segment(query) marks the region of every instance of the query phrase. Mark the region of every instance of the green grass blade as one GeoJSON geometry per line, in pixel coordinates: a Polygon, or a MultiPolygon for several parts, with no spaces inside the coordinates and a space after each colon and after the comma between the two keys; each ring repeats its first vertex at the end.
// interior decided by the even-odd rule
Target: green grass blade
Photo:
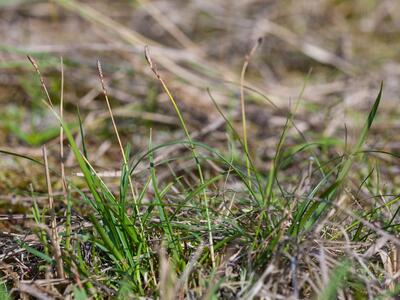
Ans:
{"type": "Polygon", "coordinates": [[[346,280],[346,277],[351,267],[351,263],[347,260],[343,261],[339,264],[339,265],[334,268],[327,284],[324,288],[321,293],[318,297],[318,300],[325,300],[336,299],[336,296],[338,291],[346,280]]]}
{"type": "Polygon", "coordinates": [[[374,120],[381,100],[383,87],[383,83],[381,83],[380,89],[378,94],[370,111],[364,126],[362,130],[359,138],[354,149],[345,162],[343,166],[340,170],[338,174],[337,178],[334,183],[329,186],[321,195],[320,198],[328,200],[321,203],[314,203],[310,208],[306,215],[311,217],[310,218],[305,225],[304,229],[308,229],[317,221],[319,217],[328,206],[330,200],[337,191],[340,186],[342,185],[350,170],[353,164],[357,154],[360,153],[362,147],[367,137],[369,131],[374,120]]]}
{"type": "Polygon", "coordinates": [[[11,300],[11,298],[7,290],[7,288],[5,284],[5,283],[0,281],[0,299],[7,300],[11,300]]]}

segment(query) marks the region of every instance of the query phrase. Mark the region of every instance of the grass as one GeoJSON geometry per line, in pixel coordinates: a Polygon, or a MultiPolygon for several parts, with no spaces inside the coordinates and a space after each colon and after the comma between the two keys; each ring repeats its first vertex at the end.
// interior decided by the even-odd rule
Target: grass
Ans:
{"type": "MultiPolygon", "coordinates": [[[[85,71],[76,71],[82,62],[76,57],[58,63],[58,56],[36,50],[0,45],[9,55],[34,54],[36,58],[29,56],[32,73],[22,61],[3,63],[8,71],[23,68],[18,87],[32,100],[27,107],[16,101],[1,113],[0,125],[6,133],[6,146],[0,145],[1,162],[32,173],[27,181],[0,172],[0,188],[10,184],[15,197],[0,196],[0,220],[2,249],[0,253],[0,299],[35,298],[43,299],[392,299],[400,292],[398,256],[399,200],[396,173],[399,155],[392,143],[386,99],[392,87],[388,83],[375,90],[365,89],[369,113],[355,104],[350,114],[363,117],[359,127],[350,117],[344,126],[341,113],[347,108],[339,99],[358,96],[340,80],[328,87],[315,84],[319,76],[343,71],[348,76],[354,76],[357,64],[324,49],[318,52],[311,40],[290,39],[289,45],[320,64],[314,72],[299,72],[295,81],[304,83],[299,92],[289,92],[278,84],[270,93],[259,87],[270,82],[257,80],[269,71],[259,58],[271,41],[258,40],[233,71],[201,52],[203,48],[190,49],[197,44],[173,22],[163,17],[158,8],[147,7],[143,1],[129,3],[130,7],[144,8],[171,35],[167,45],[179,44],[182,48],[168,47],[101,12],[91,5],[70,0],[57,0],[51,4],[95,25],[104,40],[110,38],[103,32],[110,32],[113,37],[109,44],[132,64],[139,62],[142,69],[110,64],[114,54],[104,57],[89,69],[96,78],[94,86],[78,85],[85,71]],[[140,90],[137,103],[123,93],[125,83],[140,90]],[[294,95],[287,109],[273,95],[294,95]],[[322,68],[334,68],[334,72],[321,73],[322,68]],[[79,104],[72,101],[76,94],[81,94],[79,104]],[[13,204],[22,196],[25,204],[13,204]]],[[[282,25],[268,24],[272,35],[281,40],[298,36],[282,25]]],[[[199,15],[211,24],[214,16],[202,6],[199,15]]],[[[282,61],[277,62],[277,69],[271,71],[281,75],[282,61]]],[[[247,24],[238,14],[237,24],[247,24]]],[[[348,11],[348,4],[342,3],[339,8],[348,11]]]]}
{"type": "MultiPolygon", "coordinates": [[[[47,98],[46,105],[58,120],[85,180],[86,192],[64,176],[67,205],[65,221],[56,225],[55,214],[50,214],[51,224],[47,222],[47,208],[39,208],[35,201],[32,213],[36,224],[39,247],[34,248],[21,241],[21,247],[42,261],[42,266],[53,265],[55,271],[45,270],[60,278],[69,278],[75,285],[73,292],[75,299],[102,298],[106,295],[118,297],[161,296],[161,287],[169,297],[182,297],[188,293],[207,298],[224,297],[226,291],[245,297],[258,294],[268,275],[264,276],[263,270],[273,270],[281,263],[281,271],[289,267],[292,271],[292,288],[295,293],[311,296],[313,292],[295,283],[301,267],[299,260],[309,259],[300,248],[309,243],[307,237],[327,234],[333,228],[327,222],[333,211],[341,211],[340,198],[353,165],[360,156],[380,103],[382,94],[382,86],[368,116],[359,138],[351,153],[334,160],[325,162],[319,159],[316,173],[323,176],[310,188],[310,192],[295,196],[282,189],[279,174],[285,160],[292,159],[302,151],[311,151],[312,142],[297,146],[291,151],[286,151],[285,141],[291,124],[295,125],[294,114],[289,115],[276,149],[275,157],[268,172],[261,172],[253,164],[246,143],[235,130],[232,124],[215,101],[216,109],[222,116],[233,133],[242,150],[242,158],[234,160],[229,148],[222,151],[192,139],[177,103],[146,52],[150,66],[169,98],[180,120],[186,139],[153,146],[151,130],[148,150],[141,156],[132,157],[129,145],[125,147],[121,140],[108,98],[100,64],[99,71],[104,94],[122,156],[120,179],[116,192],[112,191],[93,167],[85,142],[78,146],[70,128],[54,107],[36,62],[30,58],[37,71],[47,98]],[[157,170],[164,164],[170,164],[173,159],[155,163],[156,152],[176,145],[186,147],[192,154],[197,173],[192,174],[192,183],[183,182],[181,177],[174,172],[170,182],[160,182],[157,170]],[[86,217],[90,225],[83,229],[71,229],[71,222],[75,203],[81,198],[91,208],[86,217]],[[139,189],[132,174],[139,163],[148,164],[146,183],[139,189]],[[222,188],[220,182],[232,182],[242,187],[232,194],[222,188]],[[204,167],[211,162],[218,167],[218,172],[204,174],[204,167]],[[230,264],[236,270],[230,275],[225,272],[230,264]],[[89,252],[81,250],[87,247],[89,252]]],[[[319,293],[319,299],[331,299],[343,288],[355,295],[361,294],[369,276],[353,256],[341,261],[340,254],[333,261],[339,260],[319,293]]],[[[360,242],[376,232],[371,232],[373,217],[379,215],[381,207],[366,215],[361,215],[362,221],[356,219],[339,235],[326,236],[327,241],[340,242],[342,236],[360,242]]],[[[44,155],[46,176],[51,183],[46,151],[44,155]]],[[[384,236],[389,240],[398,241],[387,231],[384,236]]],[[[84,130],[80,121],[82,141],[85,141],[84,130]]],[[[49,184],[50,202],[53,193],[49,184]]],[[[323,264],[333,264],[327,260],[323,264]]],[[[49,211],[53,210],[51,201],[49,211]]]]}

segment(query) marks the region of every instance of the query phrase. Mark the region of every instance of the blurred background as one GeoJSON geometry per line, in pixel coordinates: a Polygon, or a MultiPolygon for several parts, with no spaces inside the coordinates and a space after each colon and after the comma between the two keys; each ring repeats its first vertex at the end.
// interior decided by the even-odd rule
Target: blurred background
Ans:
{"type": "MultiPolygon", "coordinates": [[[[43,103],[44,96],[37,73],[26,57],[30,54],[37,62],[55,106],[59,106],[61,90],[61,57],[63,57],[65,118],[71,125],[75,133],[79,132],[77,113],[78,106],[85,130],[86,144],[91,159],[100,171],[119,170],[121,158],[102,92],[97,67],[97,59],[101,62],[110,100],[124,144],[131,143],[133,155],[148,147],[149,128],[153,128],[154,144],[184,137],[173,108],[145,59],[144,46],[148,44],[151,58],[176,99],[192,134],[199,140],[220,148],[227,148],[227,131],[206,89],[240,129],[240,90],[241,72],[245,61],[249,63],[243,81],[249,130],[250,151],[254,154],[261,169],[267,169],[289,112],[301,94],[301,102],[295,118],[297,128],[306,139],[348,139],[348,144],[355,137],[379,90],[380,82],[384,81],[384,94],[381,108],[368,143],[373,147],[397,153],[400,148],[398,141],[400,80],[400,2],[396,0],[290,0],[272,1],[268,0],[164,1],[91,1],[57,0],[52,1],[2,0],[0,6],[0,149],[41,159],[41,145],[47,144],[53,163],[59,162],[59,124],[43,103]],[[255,46],[254,54],[247,56],[255,46]],[[260,37],[263,42],[257,47],[260,37]]],[[[43,169],[23,159],[1,154],[0,165],[1,211],[17,211],[30,204],[23,201],[31,183],[35,191],[45,190],[43,169]]],[[[399,168],[386,158],[388,166],[383,172],[394,182],[398,181],[399,168]]],[[[73,175],[76,165],[67,148],[66,164],[69,175],[73,175]]],[[[345,151],[344,147],[338,146],[335,151],[345,151]]],[[[298,139],[298,134],[288,141],[298,139]]]]}

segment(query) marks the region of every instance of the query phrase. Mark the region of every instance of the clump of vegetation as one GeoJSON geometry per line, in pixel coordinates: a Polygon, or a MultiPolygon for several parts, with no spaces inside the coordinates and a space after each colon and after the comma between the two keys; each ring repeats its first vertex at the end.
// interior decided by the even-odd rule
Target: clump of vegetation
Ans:
{"type": "MultiPolygon", "coordinates": [[[[398,233],[399,210],[395,171],[391,168],[399,159],[395,146],[376,141],[378,136],[387,141],[380,116],[391,116],[383,104],[384,85],[368,94],[369,111],[354,109],[349,112],[353,120],[360,119],[361,129],[354,121],[344,125],[337,118],[343,112],[341,101],[331,106],[307,100],[332,96],[335,101],[347,97],[344,85],[321,87],[315,83],[312,72],[305,76],[295,57],[291,63],[295,80],[300,72],[304,83],[288,106],[276,104],[276,97],[268,95],[247,77],[257,81],[257,74],[249,70],[260,49],[265,49],[260,38],[244,57],[238,75],[216,62],[214,71],[202,53],[178,26],[163,16],[155,4],[141,4],[166,32],[187,48],[177,54],[191,54],[178,59],[173,49],[156,45],[150,38],[128,29],[89,5],[69,0],[56,0],[49,7],[63,8],[119,36],[127,44],[141,49],[133,55],[143,63],[140,75],[146,74],[143,94],[135,95],[143,101],[132,102],[120,77],[137,78],[134,71],[122,68],[116,72],[112,64],[98,62],[89,71],[97,77],[89,92],[77,80],[68,82],[69,76],[74,77],[81,64],[73,59],[55,61],[55,56],[5,46],[7,54],[27,54],[31,69],[24,69],[18,93],[30,97],[29,107],[14,102],[2,112],[0,124],[6,133],[7,147],[0,147],[0,152],[6,172],[0,172],[0,187],[10,193],[0,196],[0,229],[0,299],[28,298],[49,299],[127,299],[147,298],[178,299],[364,299],[368,298],[391,299],[400,293],[398,255],[400,244],[398,233]],[[82,93],[78,104],[68,99],[82,93]]],[[[348,80],[358,72],[357,65],[340,56],[304,41],[282,25],[268,21],[263,23],[271,34],[299,50],[306,58],[319,63],[317,73],[328,66],[344,74],[348,80]]],[[[353,11],[342,2],[337,9],[353,11]]],[[[291,95],[295,93],[282,89],[281,93],[291,95]]],[[[205,15],[206,20],[214,20],[211,15],[205,15]]]]}

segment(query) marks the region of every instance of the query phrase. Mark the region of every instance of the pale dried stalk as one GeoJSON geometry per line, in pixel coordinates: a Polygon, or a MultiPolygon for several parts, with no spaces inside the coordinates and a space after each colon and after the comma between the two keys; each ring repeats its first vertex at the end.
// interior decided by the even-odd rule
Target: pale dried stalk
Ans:
{"type": "Polygon", "coordinates": [[[46,146],[43,146],[43,156],[45,169],[45,173],[46,179],[49,198],[49,209],[51,217],[50,225],[51,229],[51,238],[53,249],[54,254],[56,262],[56,267],[58,276],[62,279],[66,278],[65,277],[63,266],[63,262],[62,257],[61,250],[59,242],[59,238],[56,227],[56,220],[54,208],[54,203],[53,194],[50,175],[48,164],[48,162],[46,146]]]}
{"type": "MultiPolygon", "coordinates": [[[[56,260],[56,267],[58,276],[62,279],[66,278],[65,277],[63,266],[63,262],[62,257],[58,234],[56,228],[56,220],[54,208],[54,201],[49,169],[48,164],[47,151],[46,146],[43,146],[42,150],[43,160],[44,158],[45,173],[47,185],[49,200],[49,208],[51,216],[51,233],[50,235],[52,243],[54,255],[56,260]]],[[[30,61],[39,77],[42,87],[46,95],[47,99],[47,104],[52,110],[54,107],[46,86],[44,79],[40,71],[37,63],[34,58],[28,55],[28,60],[30,61]]]]}
{"type": "MultiPolygon", "coordinates": [[[[60,162],[61,172],[61,176],[63,193],[65,198],[66,198],[67,194],[67,186],[65,178],[64,154],[64,147],[63,143],[64,137],[64,131],[62,126],[60,126],[60,156],[61,164],[60,162]]],[[[64,95],[64,74],[63,59],[61,56],[61,82],[60,103],[60,118],[63,122],[63,115],[64,95]]]]}

